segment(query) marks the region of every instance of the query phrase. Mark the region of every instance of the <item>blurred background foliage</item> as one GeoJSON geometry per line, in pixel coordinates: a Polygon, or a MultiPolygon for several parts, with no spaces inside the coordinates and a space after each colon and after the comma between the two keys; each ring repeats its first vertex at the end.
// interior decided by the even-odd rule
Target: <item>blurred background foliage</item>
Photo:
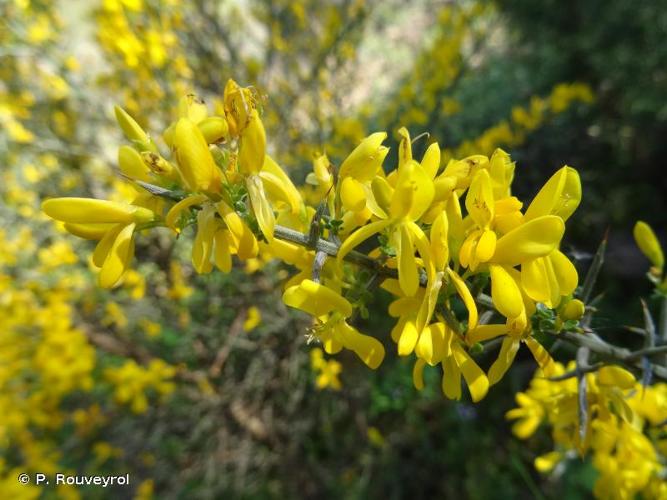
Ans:
{"type": "MultiPolygon", "coordinates": [[[[667,11],[661,1],[499,1],[259,0],[217,2],[208,0],[5,0],[0,3],[0,333],[0,492],[3,498],[102,498],[102,489],[22,486],[15,480],[19,472],[131,474],[129,493],[139,498],[292,497],[397,498],[409,497],[524,498],[588,498],[596,472],[586,460],[574,460],[551,476],[538,475],[531,462],[550,445],[546,432],[523,442],[514,439],[503,414],[513,406],[512,395],[526,387],[535,365],[519,359],[510,375],[479,404],[449,402],[442,396],[434,373],[421,394],[412,387],[411,367],[393,353],[377,372],[371,372],[350,356],[320,358],[306,342],[306,320],[282,306],[279,291],[288,271],[258,260],[227,275],[194,276],[188,260],[188,237],[174,243],[158,234],[138,241],[138,271],[129,273],[121,287],[111,292],[97,289],[86,256],[90,245],[67,236],[38,212],[41,199],[56,195],[129,196],[115,176],[115,149],[121,139],[113,123],[112,104],[120,104],[156,136],[174,115],[179,97],[194,91],[218,110],[227,78],[255,87],[262,100],[270,151],[298,182],[305,178],[315,153],[325,152],[336,164],[370,131],[388,130],[395,151],[397,127],[405,124],[413,135],[431,133],[414,144],[416,155],[435,139],[451,158],[506,148],[522,172],[514,186],[520,197],[529,197],[562,164],[574,165],[582,175],[585,196],[566,240],[582,271],[606,229],[610,228],[610,257],[600,289],[607,295],[597,328],[614,330],[641,317],[639,305],[627,299],[648,291],[640,278],[647,268],[631,240],[631,225],[640,217],[662,232],[667,225],[667,183],[663,163],[667,146],[667,11]]],[[[392,325],[372,310],[362,329],[384,339],[392,325]]]]}

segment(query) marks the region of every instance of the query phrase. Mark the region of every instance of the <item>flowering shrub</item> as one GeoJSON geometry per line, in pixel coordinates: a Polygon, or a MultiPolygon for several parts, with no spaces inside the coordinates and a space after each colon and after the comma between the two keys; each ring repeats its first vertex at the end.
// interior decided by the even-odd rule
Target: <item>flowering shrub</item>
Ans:
{"type": "MultiPolygon", "coordinates": [[[[266,152],[266,137],[256,93],[230,80],[224,89],[224,114],[209,116],[205,103],[190,94],[179,103],[179,117],[162,133],[163,148],[119,107],[115,117],[131,145],[119,148],[119,168],[137,192],[131,203],[83,198],[55,198],[44,201],[42,209],[75,236],[98,241],[92,257],[101,287],[110,288],[120,284],[132,264],[137,233],[156,227],[168,228],[175,237],[195,225],[191,259],[197,273],[230,272],[233,257],[241,260],[278,258],[298,270],[284,285],[283,302],[312,316],[310,338],[331,355],[347,348],[371,369],[376,369],[386,356],[383,340],[362,333],[353,325],[356,315],[368,315],[367,303],[378,286],[394,296],[386,313],[397,321],[390,334],[400,356],[414,355],[413,383],[418,390],[424,388],[424,367],[441,365],[443,394],[450,399],[460,399],[462,377],[474,402],[481,400],[509,369],[521,345],[525,343],[541,370],[529,393],[517,396],[521,407],[507,416],[521,419],[514,432],[525,439],[545,417],[554,427],[558,447],[594,451],[594,465],[603,472],[594,492],[604,498],[615,492],[626,499],[641,491],[662,496],[660,455],[643,434],[643,424],[631,425],[644,412],[636,394],[644,390],[628,370],[601,362],[588,366],[587,300],[596,265],[581,288],[575,266],[560,249],[566,223],[581,201],[582,189],[577,170],[566,166],[555,172],[527,206],[510,192],[516,169],[508,154],[498,148],[490,157],[475,155],[442,163],[439,143],[431,142],[420,162],[412,156],[412,140],[406,128],[399,129],[398,161],[394,168],[386,168],[385,131],[368,135],[337,168],[324,156],[317,157],[309,180],[319,197],[309,206],[285,172],[266,152]],[[580,358],[568,374],[552,358],[538,336],[556,335],[581,345],[580,358]],[[615,488],[604,479],[619,467],[613,451],[643,455],[648,463],[615,488]],[[472,356],[500,339],[499,355],[486,374],[472,356]],[[613,432],[621,433],[617,439],[637,443],[624,452],[602,435],[613,432]],[[378,242],[363,253],[357,249],[375,236],[378,242]]],[[[634,230],[638,243],[654,265],[650,275],[662,291],[662,253],[653,232],[641,221],[634,230]]],[[[324,360],[320,349],[313,351],[312,367],[320,373],[317,384],[339,389],[340,364],[324,360]]],[[[666,350],[626,353],[619,361],[628,363],[643,356],[645,370],[664,376],[663,367],[653,367],[646,356],[666,350]]],[[[557,452],[537,461],[539,470],[548,470],[561,455],[557,452]]],[[[653,424],[665,420],[658,415],[664,408],[653,406],[653,424]]],[[[661,398],[661,386],[654,387],[647,398],[661,398]]],[[[599,355],[607,345],[593,337],[599,355]]],[[[139,412],[146,402],[135,399],[132,406],[139,412]]],[[[117,393],[126,402],[133,396],[117,393]]]]}
{"type": "MultiPolygon", "coordinates": [[[[434,485],[393,477],[449,473],[439,491],[453,493],[465,481],[466,495],[489,496],[475,469],[491,448],[498,454],[484,476],[495,492],[498,478],[513,492],[532,474],[500,466],[517,460],[486,422],[503,416],[502,393],[520,391],[526,365],[539,367],[529,388],[517,395],[517,407],[506,414],[522,440],[521,461],[532,460],[531,449],[552,450],[534,460],[542,486],[566,483],[589,466],[597,475],[588,486],[598,498],[665,497],[664,444],[667,314],[663,251],[653,230],[643,221],[634,226],[635,241],[652,265],[647,275],[655,293],[643,309],[644,325],[623,327],[630,337],[595,330],[606,320],[593,293],[605,253],[606,238],[584,277],[578,275],[571,231],[591,222],[591,207],[576,212],[584,191],[596,193],[590,164],[573,159],[583,173],[566,166],[546,176],[522,146],[554,131],[553,124],[609,102],[602,86],[532,75],[530,87],[515,80],[503,53],[512,34],[498,6],[483,1],[411,6],[383,2],[255,1],[221,5],[203,0],[104,0],[81,12],[49,2],[13,0],[0,5],[4,29],[0,31],[0,197],[0,302],[2,333],[0,491],[10,498],[85,497],[96,491],[62,486],[47,489],[16,483],[18,473],[133,473],[131,490],[139,499],[172,489],[187,496],[318,496],[323,492],[364,496],[382,484],[394,494],[425,494],[434,485]],[[540,441],[540,426],[551,428],[552,447],[540,441]],[[652,304],[663,304],[659,321],[653,321],[652,304]],[[453,418],[457,436],[442,430],[453,418]],[[122,132],[126,143],[108,154],[122,132]],[[250,88],[226,80],[233,73],[250,88]],[[562,350],[577,349],[576,362],[562,350]],[[415,448],[421,459],[404,460],[415,448]]],[[[593,138],[601,132],[595,122],[585,132],[593,138]]]]}

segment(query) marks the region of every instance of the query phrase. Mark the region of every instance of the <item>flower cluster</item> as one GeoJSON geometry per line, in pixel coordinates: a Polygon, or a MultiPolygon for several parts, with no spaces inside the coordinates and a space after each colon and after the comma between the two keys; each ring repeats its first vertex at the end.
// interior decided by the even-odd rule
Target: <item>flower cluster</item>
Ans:
{"type": "Polygon", "coordinates": [[[401,356],[415,355],[414,384],[423,387],[422,372],[426,365],[443,367],[443,393],[454,400],[461,397],[461,376],[477,402],[508,370],[521,343],[525,343],[542,369],[548,372],[553,364],[550,355],[533,336],[531,318],[538,302],[575,322],[583,313],[583,304],[572,297],[578,282],[576,268],[559,249],[567,220],[581,201],[581,187],[577,171],[567,165],[554,174],[527,207],[510,192],[516,166],[505,151],[496,150],[491,157],[475,155],[443,164],[439,144],[431,143],[420,161],[413,157],[410,133],[402,127],[395,169],[383,165],[390,148],[383,145],[388,135],[380,131],[365,138],[336,169],[324,154],[315,158],[313,172],[306,179],[320,198],[310,207],[282,168],[268,155],[257,93],[230,80],[225,87],[223,114],[211,116],[205,104],[192,94],[180,100],[178,119],[164,131],[162,148],[122,109],[116,108],[117,121],[131,144],[119,147],[118,167],[137,192],[131,203],[81,198],[57,198],[44,201],[43,210],[76,236],[98,241],[92,260],[99,271],[99,285],[109,288],[121,283],[133,259],[135,235],[144,229],[164,225],[176,236],[190,226],[197,226],[192,246],[192,265],[197,272],[230,271],[235,255],[239,260],[278,258],[300,271],[285,284],[284,302],[313,316],[311,334],[329,355],[348,348],[371,368],[378,368],[386,353],[382,340],[359,332],[353,323],[357,313],[366,314],[366,304],[372,297],[367,288],[381,278],[381,287],[395,297],[387,313],[397,321],[391,333],[401,356]],[[476,363],[470,353],[481,342],[502,337],[500,355],[487,374],[476,363]],[[483,291],[488,280],[493,308],[504,320],[490,325],[480,323],[475,295],[483,291]],[[354,249],[376,237],[378,242],[367,256],[354,249]],[[356,271],[360,259],[372,272],[366,283],[356,271]]]}
{"type": "Polygon", "coordinates": [[[154,359],[145,367],[139,365],[133,360],[128,360],[121,366],[117,368],[108,368],[105,372],[105,377],[115,386],[114,395],[116,401],[120,404],[128,404],[134,413],[143,413],[147,411],[148,405],[147,391],[152,389],[160,395],[168,395],[175,389],[174,383],[170,381],[176,373],[176,369],[159,359],[154,359]]]}
{"type": "MultiPolygon", "coordinates": [[[[578,454],[591,453],[593,465],[599,474],[593,490],[596,498],[632,499],[640,495],[645,498],[665,498],[667,494],[665,459],[666,441],[662,428],[667,418],[667,385],[661,384],[645,387],[636,382],[632,374],[620,367],[611,365],[586,375],[586,397],[589,414],[587,420],[582,422],[578,412],[579,394],[577,379],[551,380],[538,370],[527,391],[515,395],[518,407],[509,411],[506,417],[515,421],[513,433],[521,439],[528,439],[543,422],[551,426],[555,449],[535,459],[535,466],[541,473],[562,473],[568,458],[575,458],[578,454]]],[[[574,369],[574,362],[566,368],[559,363],[554,363],[553,374],[557,376],[574,369]]]]}

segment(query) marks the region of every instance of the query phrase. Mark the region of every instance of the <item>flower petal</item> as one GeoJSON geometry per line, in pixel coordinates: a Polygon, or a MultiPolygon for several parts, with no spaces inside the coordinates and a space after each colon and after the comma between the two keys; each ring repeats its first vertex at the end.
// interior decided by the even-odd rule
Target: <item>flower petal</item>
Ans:
{"type": "Polygon", "coordinates": [[[134,254],[134,244],[132,239],[136,225],[133,223],[123,227],[118,233],[112,245],[107,254],[98,277],[99,281],[99,285],[103,288],[112,288],[121,278],[127,269],[128,265],[134,254]]]}
{"type": "Polygon", "coordinates": [[[454,284],[457,291],[468,311],[468,329],[473,329],[477,326],[478,318],[478,313],[474,299],[467,286],[463,280],[451,269],[447,268],[446,270],[450,278],[454,284]]]}
{"type": "Polygon", "coordinates": [[[273,235],[275,224],[275,215],[271,206],[266,196],[261,179],[258,175],[251,175],[246,180],[246,186],[253,211],[260,229],[265,237],[269,242],[273,240],[273,235]]]}
{"type": "Polygon", "coordinates": [[[504,267],[496,265],[490,265],[489,267],[491,278],[491,286],[492,298],[494,306],[501,314],[510,319],[520,316],[524,309],[523,299],[518,285],[512,277],[504,267]]]}
{"type": "Polygon", "coordinates": [[[355,352],[357,355],[370,369],[377,369],[384,359],[385,351],[383,345],[376,339],[370,336],[361,334],[354,328],[343,321],[338,324],[336,329],[340,336],[344,347],[355,352]]]}
{"type": "Polygon", "coordinates": [[[484,373],[467,352],[458,345],[452,347],[453,356],[465,380],[472,398],[473,402],[478,402],[486,396],[489,388],[489,381],[484,373]]]}
{"type": "Polygon", "coordinates": [[[497,359],[490,368],[488,374],[488,378],[490,385],[493,385],[500,381],[511,365],[520,346],[520,341],[512,337],[509,336],[504,339],[497,359]]]}
{"type": "Polygon", "coordinates": [[[373,235],[380,232],[385,228],[391,224],[392,220],[386,219],[388,220],[380,220],[361,227],[347,237],[338,250],[337,259],[338,264],[340,265],[347,254],[357,246],[373,235]]]}
{"type": "Polygon", "coordinates": [[[498,239],[495,253],[490,262],[503,265],[514,266],[530,260],[548,255],[557,248],[563,236],[565,227],[563,221],[560,217],[548,215],[534,219],[519,226],[498,239]]]}
{"type": "Polygon", "coordinates": [[[283,300],[286,305],[305,311],[313,316],[318,317],[325,315],[333,311],[337,311],[344,317],[349,317],[352,313],[352,306],[346,299],[336,292],[321,284],[306,278],[298,285],[288,288],[283,295],[283,300]]]}

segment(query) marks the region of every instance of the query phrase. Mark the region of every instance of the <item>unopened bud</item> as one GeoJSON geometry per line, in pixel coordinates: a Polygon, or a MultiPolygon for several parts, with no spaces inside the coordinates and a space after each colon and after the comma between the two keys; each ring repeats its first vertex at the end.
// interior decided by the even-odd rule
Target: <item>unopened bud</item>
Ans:
{"type": "Polygon", "coordinates": [[[585,305],[581,300],[577,299],[573,299],[566,304],[560,315],[564,320],[578,320],[584,315],[585,309],[585,305]]]}
{"type": "Polygon", "coordinates": [[[207,143],[211,144],[220,142],[224,142],[227,138],[229,130],[226,119],[221,117],[209,117],[198,123],[198,126],[205,138],[207,143]]]}

